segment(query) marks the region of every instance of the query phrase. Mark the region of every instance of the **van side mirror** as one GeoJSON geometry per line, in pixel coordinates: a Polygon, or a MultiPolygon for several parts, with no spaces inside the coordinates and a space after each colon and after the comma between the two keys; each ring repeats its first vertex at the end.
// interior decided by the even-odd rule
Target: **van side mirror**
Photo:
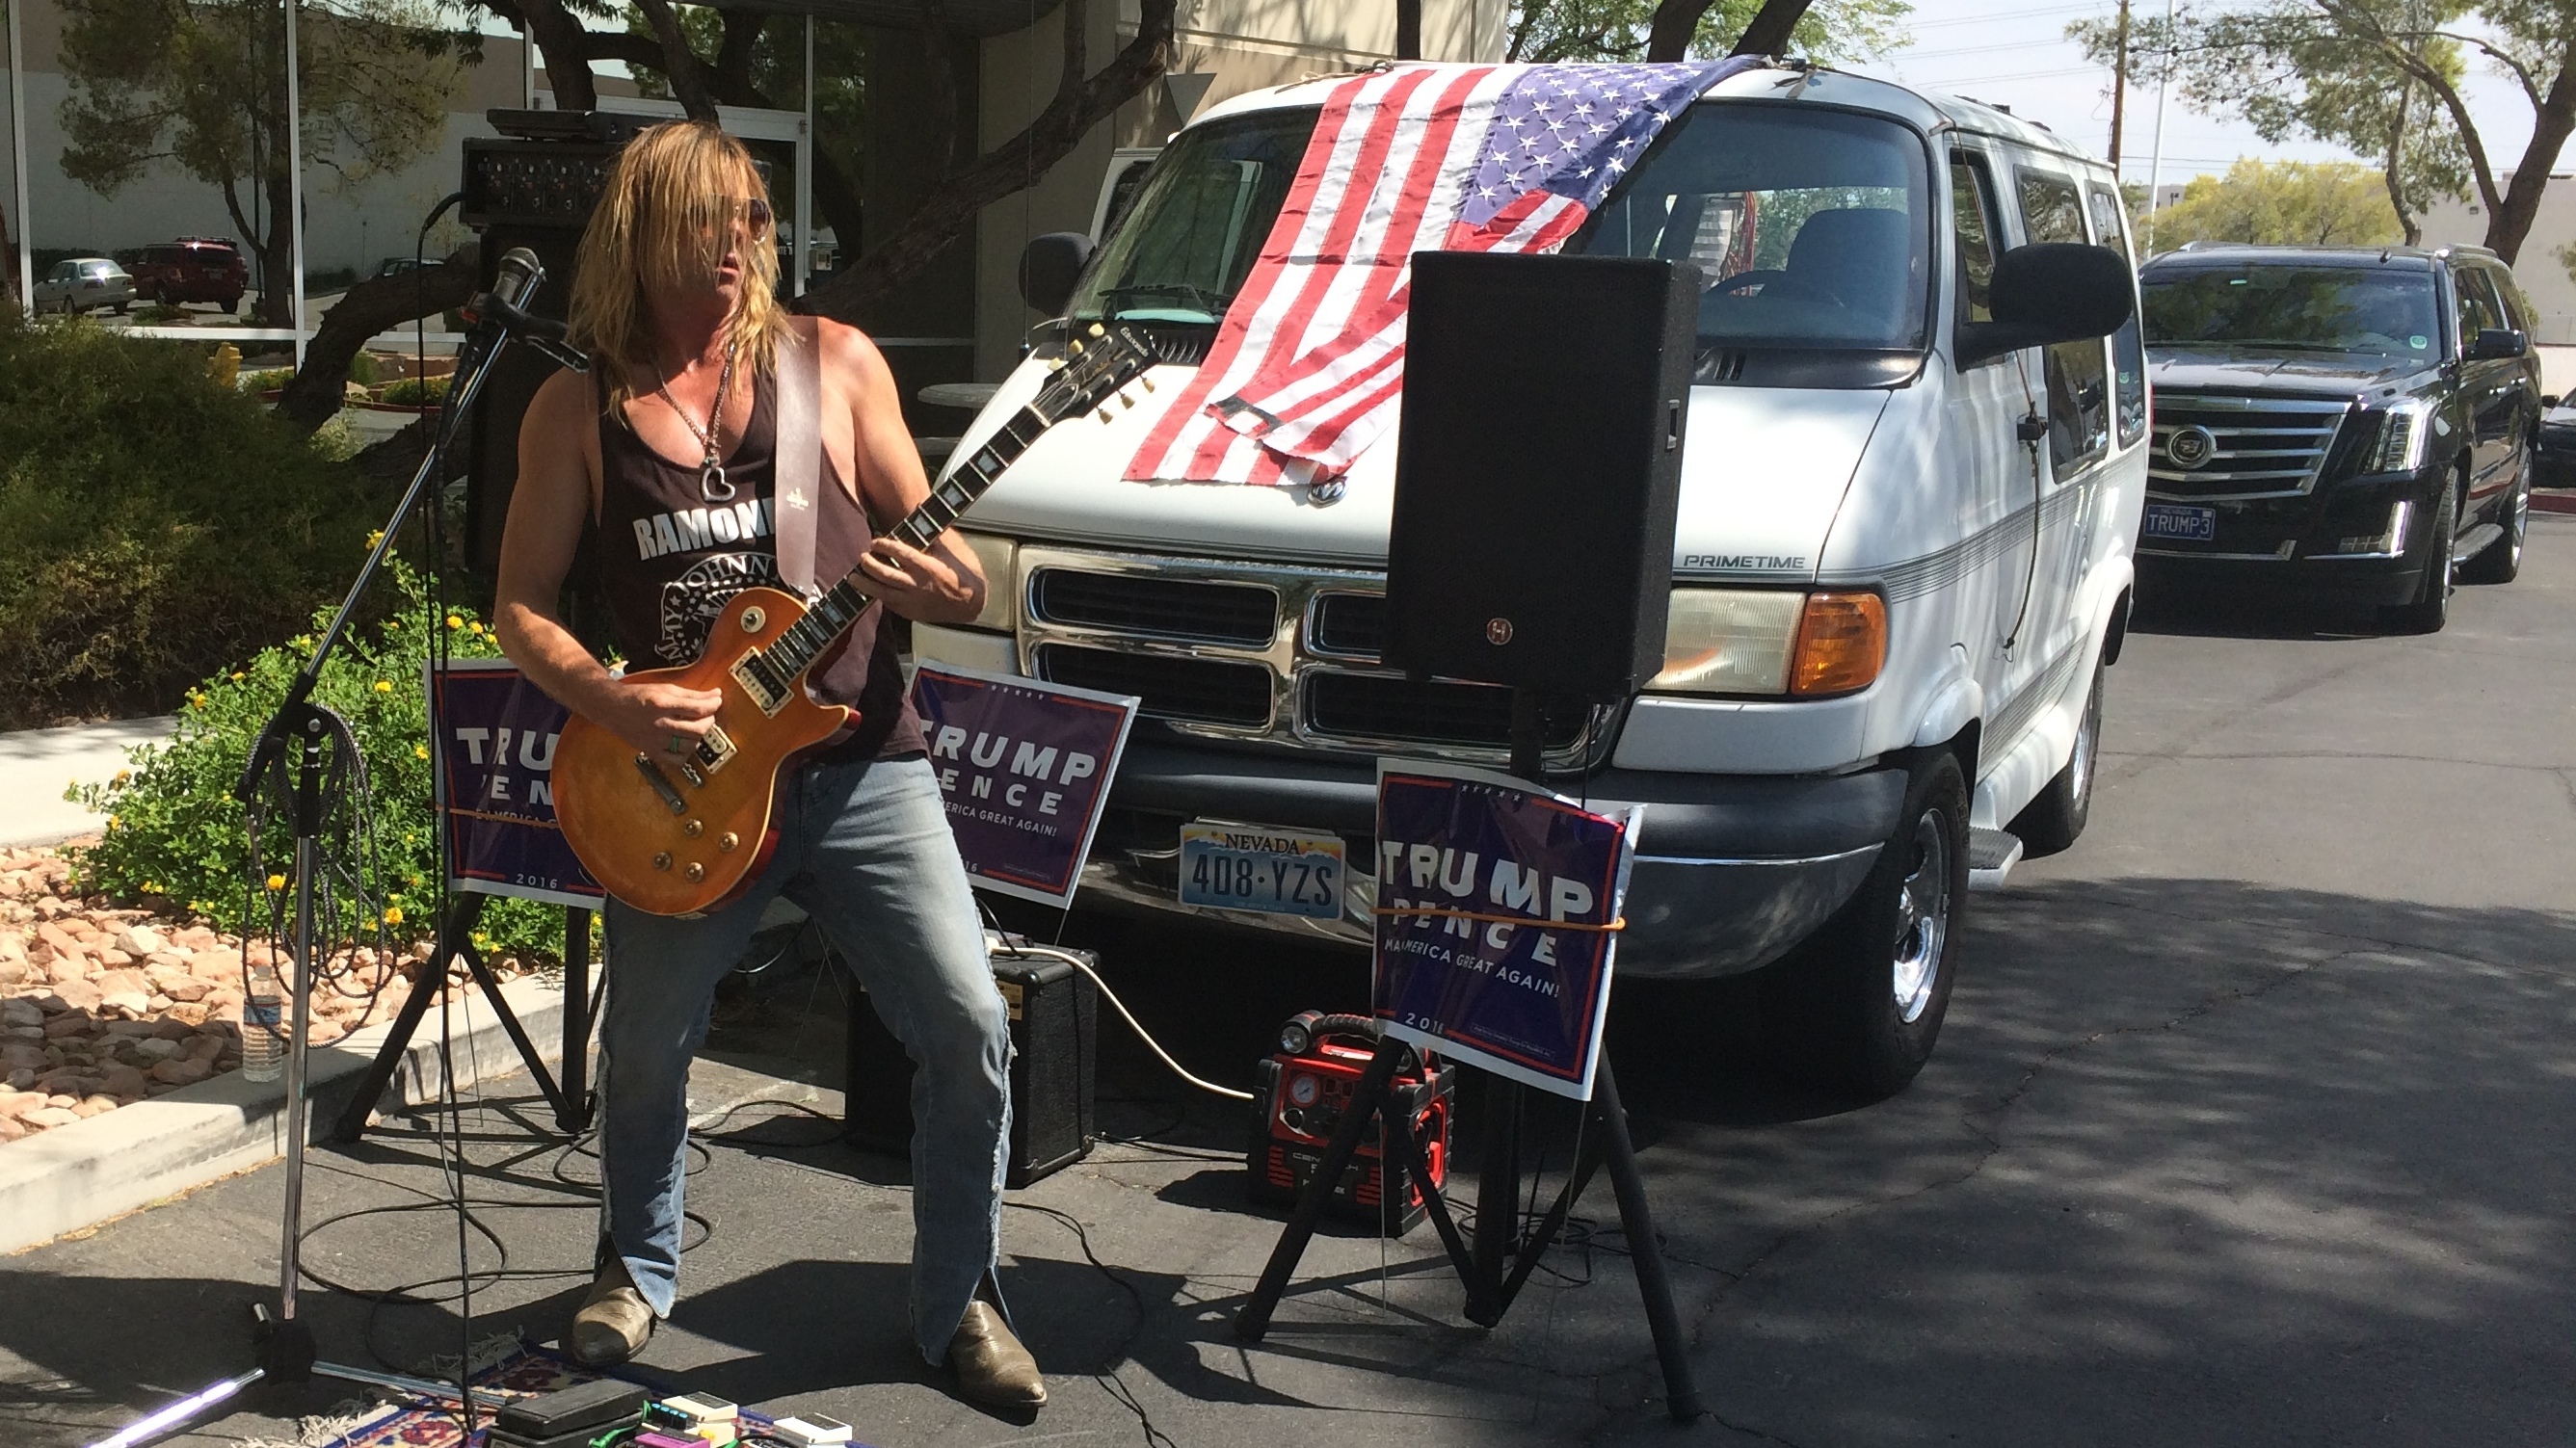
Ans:
{"type": "Polygon", "coordinates": [[[1061,315],[1070,301],[1082,271],[1093,251],[1093,242],[1087,234],[1070,232],[1040,234],[1027,243],[1020,261],[1018,277],[1019,292],[1030,307],[1051,317],[1061,315]]]}
{"type": "Polygon", "coordinates": [[[1988,293],[1992,321],[1959,323],[1954,348],[1956,365],[1962,368],[2023,348],[2104,336],[2118,329],[2134,313],[2135,282],[2128,260],[2109,248],[2073,243],[2035,243],[2008,250],[1996,261],[1988,293]]]}
{"type": "Polygon", "coordinates": [[[2503,328],[2488,328],[2479,330],[2464,360],[2475,361],[2511,360],[2527,356],[2529,349],[2527,334],[2519,330],[2503,328]]]}

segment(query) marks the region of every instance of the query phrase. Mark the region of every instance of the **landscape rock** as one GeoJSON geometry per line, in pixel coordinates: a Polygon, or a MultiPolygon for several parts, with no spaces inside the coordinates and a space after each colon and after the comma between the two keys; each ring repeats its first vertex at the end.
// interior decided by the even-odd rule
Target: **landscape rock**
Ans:
{"type": "Polygon", "coordinates": [[[205,1080],[213,1073],[210,1065],[202,1060],[183,1058],[164,1061],[150,1069],[151,1079],[176,1085],[186,1085],[205,1080]]]}
{"type": "Polygon", "coordinates": [[[0,986],[15,985],[40,978],[40,971],[24,958],[0,959],[0,986]]]}
{"type": "Polygon", "coordinates": [[[12,1090],[7,1092],[0,1092],[0,1118],[14,1118],[44,1107],[47,1103],[47,1098],[35,1093],[12,1090]]]}
{"type": "Polygon", "coordinates": [[[25,1138],[31,1130],[19,1119],[0,1117],[0,1144],[25,1138]]]}
{"type": "Polygon", "coordinates": [[[26,1091],[32,1086],[37,1074],[36,1070],[30,1067],[20,1066],[8,1070],[6,1080],[8,1086],[15,1091],[26,1091]]]}
{"type": "Polygon", "coordinates": [[[115,1109],[118,1104],[114,1098],[104,1095],[93,1095],[85,1099],[70,1109],[80,1118],[87,1119],[115,1109]]]}
{"type": "Polygon", "coordinates": [[[22,999],[12,999],[0,1004],[0,1022],[15,1027],[35,1026],[40,1028],[44,1022],[44,1012],[34,1001],[22,999]]]}
{"type": "Polygon", "coordinates": [[[49,1106],[21,1118],[27,1125],[45,1128],[73,1125],[80,1119],[71,1109],[49,1106]]]}
{"type": "Polygon", "coordinates": [[[57,985],[76,983],[88,976],[89,964],[88,958],[76,949],[68,952],[56,952],[44,967],[48,980],[57,985]]]}
{"type": "Polygon", "coordinates": [[[176,1059],[185,1052],[180,1042],[154,1037],[141,1040],[136,1043],[135,1049],[141,1053],[162,1060],[176,1059]]]}
{"type": "Polygon", "coordinates": [[[113,942],[116,949],[126,952],[132,958],[141,959],[166,949],[167,943],[162,935],[147,925],[137,923],[128,926],[114,935],[113,942]]]}
{"type": "Polygon", "coordinates": [[[43,1029],[48,1040],[58,1040],[90,1034],[97,1030],[100,1023],[85,1011],[76,1009],[66,1011],[48,1021],[43,1029]]]}
{"type": "Polygon", "coordinates": [[[84,979],[57,983],[48,997],[39,998],[38,1004],[47,1011],[73,1010],[86,1012],[93,1011],[101,1004],[102,992],[95,983],[84,979]]]}
{"type": "Polygon", "coordinates": [[[140,1096],[146,1091],[148,1078],[142,1069],[129,1065],[121,1065],[108,1069],[101,1077],[101,1092],[119,1098],[140,1096]]]}

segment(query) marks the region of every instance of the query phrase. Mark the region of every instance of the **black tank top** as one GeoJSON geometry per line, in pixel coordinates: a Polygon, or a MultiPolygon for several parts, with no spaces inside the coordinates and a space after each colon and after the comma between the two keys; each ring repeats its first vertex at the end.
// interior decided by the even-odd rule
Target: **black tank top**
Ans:
{"type": "MultiPolygon", "coordinates": [[[[733,595],[751,586],[781,587],[776,560],[774,518],[776,420],[773,376],[755,371],[752,414],[724,471],[735,493],[726,504],[703,499],[698,468],[676,466],[650,449],[599,392],[602,486],[598,570],[619,646],[634,668],[678,667],[700,658],[711,622],[733,595]]],[[[834,653],[827,653],[807,677],[817,698],[859,710],[857,733],[826,751],[827,759],[885,758],[922,752],[924,738],[903,683],[890,617],[881,604],[870,604],[834,653]]],[[[872,530],[827,453],[821,464],[815,547],[816,586],[825,588],[851,570],[872,541],[872,530]]]]}

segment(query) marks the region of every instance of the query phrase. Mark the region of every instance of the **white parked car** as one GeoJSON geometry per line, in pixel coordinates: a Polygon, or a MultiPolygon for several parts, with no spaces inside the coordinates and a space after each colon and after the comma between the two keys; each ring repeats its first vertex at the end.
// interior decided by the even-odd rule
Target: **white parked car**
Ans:
{"type": "Polygon", "coordinates": [[[35,311],[72,315],[105,307],[121,315],[127,312],[135,297],[132,277],[112,259],[94,257],[69,259],[57,263],[35,284],[33,302],[35,311]]]}
{"type": "MultiPolygon", "coordinates": [[[[1674,124],[1565,249],[1694,261],[1705,285],[1684,467],[1666,670],[1632,703],[1552,719],[1551,768],[1596,806],[1647,803],[1617,968],[1636,977],[1709,978],[1763,970],[1765,1010],[1817,1071],[1882,1094],[1903,1088],[1932,1050],[1956,969],[1960,913],[1972,876],[1996,884],[2023,853],[2064,849],[2086,824],[2107,666],[2121,650],[2146,473],[2147,399],[2124,214],[2113,173],[2051,133],[1985,106],[1823,69],[1759,68],[1724,79],[1674,124]]],[[[1375,883],[1355,868],[1338,920],[1185,905],[1179,836],[1196,819],[1340,835],[1353,863],[1373,860],[1375,757],[1505,758],[1506,694],[1480,685],[1411,679],[1377,666],[1395,443],[1381,438],[1333,491],[1121,477],[1190,368],[1165,365],[1150,400],[1107,425],[1066,424],[1040,438],[964,521],[994,580],[991,608],[970,628],[915,627],[920,657],[1143,696],[1143,719],[1125,755],[1081,898],[1091,907],[1182,914],[1363,945],[1375,883]]],[[[1030,299],[1058,319],[956,450],[963,460],[1035,392],[1071,328],[1122,317],[1185,356],[1202,355],[1262,244],[1316,123],[1324,81],[1234,97],[1178,133],[1070,289],[1030,299]]]]}

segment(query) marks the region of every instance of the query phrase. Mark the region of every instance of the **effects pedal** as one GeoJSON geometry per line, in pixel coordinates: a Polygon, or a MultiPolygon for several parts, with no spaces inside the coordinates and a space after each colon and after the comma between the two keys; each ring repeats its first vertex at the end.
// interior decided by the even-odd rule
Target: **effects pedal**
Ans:
{"type": "MultiPolygon", "coordinates": [[[[1380,1041],[1378,1024],[1370,1017],[1306,1012],[1282,1025],[1278,1052],[1258,1064],[1247,1158],[1249,1195],[1266,1206],[1293,1203],[1320,1161],[1380,1041]]],[[[1454,1105],[1455,1067],[1427,1061],[1417,1052],[1395,1076],[1390,1087],[1393,1109],[1412,1121],[1423,1146],[1433,1185],[1445,1191],[1454,1105]]],[[[1383,1225],[1390,1234],[1401,1236],[1425,1218],[1428,1201],[1409,1179],[1402,1197],[1381,1214],[1386,1172],[1379,1139],[1372,1132],[1331,1191],[1327,1208],[1334,1216],[1383,1225]]]]}

